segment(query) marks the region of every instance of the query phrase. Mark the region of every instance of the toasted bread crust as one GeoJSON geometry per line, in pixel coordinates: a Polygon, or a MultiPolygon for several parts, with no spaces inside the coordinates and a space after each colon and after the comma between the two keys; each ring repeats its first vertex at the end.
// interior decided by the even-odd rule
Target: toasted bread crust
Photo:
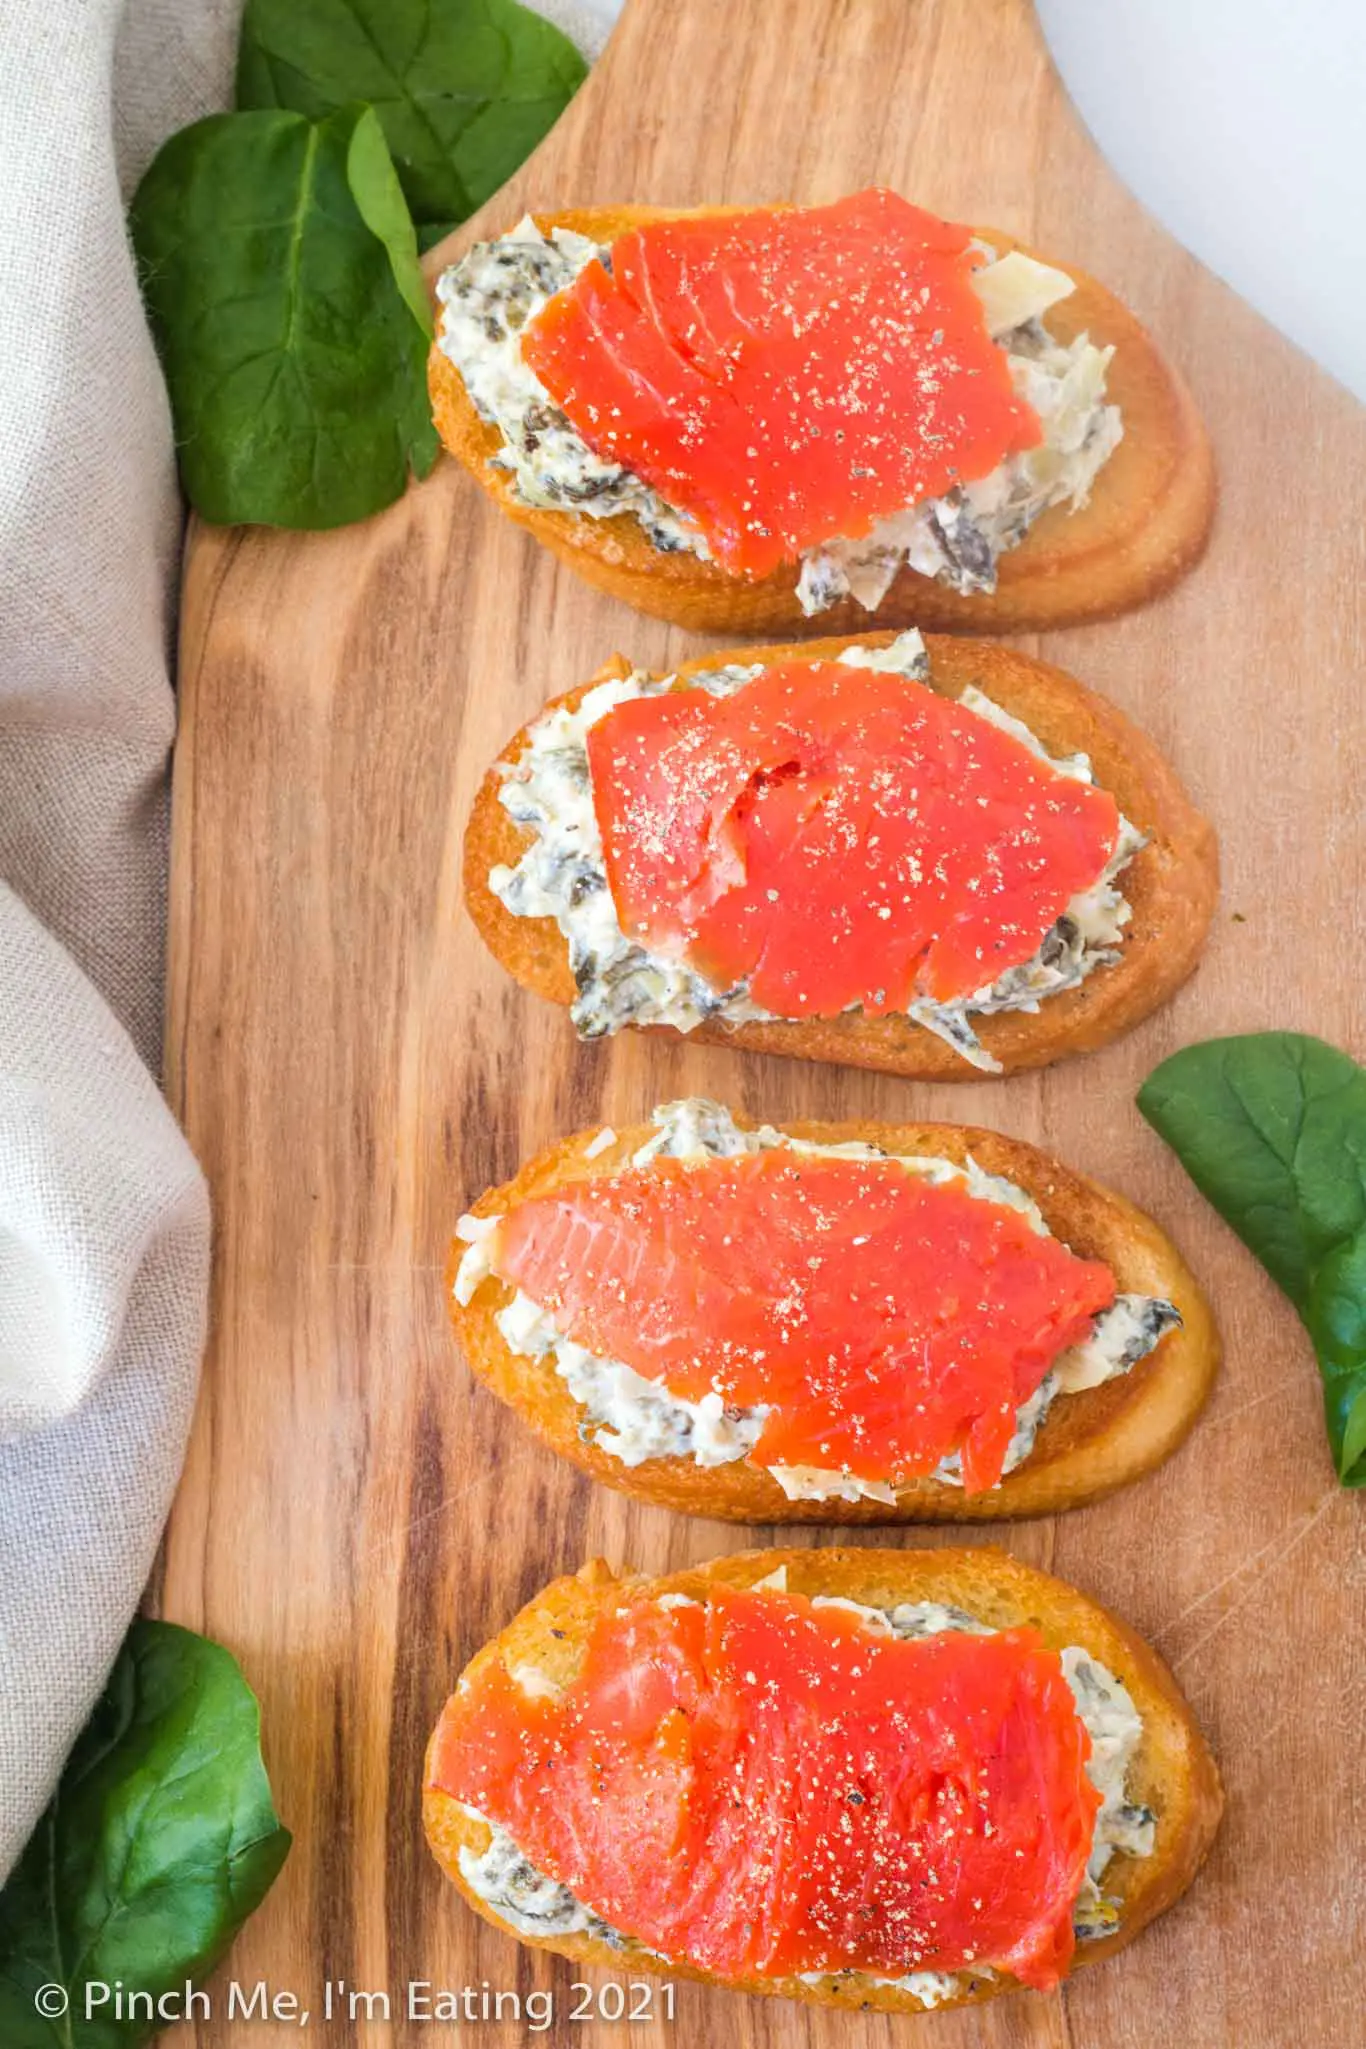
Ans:
{"type": "MultiPolygon", "coordinates": [[[[899,1551],[852,1549],[751,1551],[652,1581],[628,1575],[619,1580],[601,1560],[551,1584],[470,1662],[469,1675],[500,1659],[510,1668],[531,1664],[559,1684],[575,1676],[593,1625],[625,1589],[680,1592],[704,1600],[711,1585],[750,1586],[782,1565],[791,1592],[839,1596],[879,1607],[920,1600],[953,1604],[999,1627],[1029,1623],[1051,1648],[1081,1645],[1125,1683],[1144,1724],[1143,1740],[1128,1777],[1132,1794],[1158,1816],[1153,1854],[1141,1860],[1117,1855],[1106,1874],[1105,1891],[1122,1902],[1116,1933],[1078,1946],[1074,1969],[1117,1952],[1186,1890],[1210,1847],[1223,1805],[1217,1767],[1193,1716],[1161,1658],[1121,1621],[1072,1587],[993,1548],[899,1551]]],[[[809,1986],[796,1979],[722,1979],[682,1962],[661,1959],[633,1945],[622,1951],[581,1935],[517,1939],[582,1962],[678,1977],[827,2006],[905,2012],[926,2010],[917,1996],[858,1973],[809,1986]]],[[[462,1846],[478,1854],[487,1840],[486,1829],[433,1783],[430,1750],[423,1797],[425,1827],[432,1853],[471,1906],[492,1925],[514,1933],[465,1881],[458,1862],[462,1846]]],[[[944,2006],[976,2003],[1019,1988],[1011,1979],[977,1979],[944,2006]]]]}
{"type": "MultiPolygon", "coordinates": [[[[453,1244],[447,1287],[456,1336],[472,1369],[551,1449],[610,1487],[680,1512],[740,1523],[881,1524],[936,1521],[979,1522],[1056,1513],[1100,1497],[1159,1465],[1186,1437],[1210,1391],[1219,1360],[1219,1340],[1208,1302],[1175,1247],[1153,1221],[1126,1200],[1020,1141],[986,1130],[952,1125],[802,1122],[783,1127],[793,1136],[828,1144],[856,1138],[896,1152],[934,1155],[962,1163],[970,1154],[986,1172],[1007,1177],[1032,1194],[1052,1232],[1081,1256],[1104,1260],[1115,1274],[1118,1291],[1148,1294],[1175,1302],[1184,1322],[1128,1373],[1095,1388],[1057,1398],[1027,1460],[992,1490],[974,1495],[926,1476],[899,1489],[897,1503],[789,1500],[769,1473],[745,1460],[706,1468],[687,1458],[661,1458],[630,1468],[579,1432],[584,1410],[550,1366],[509,1349],[494,1320],[514,1291],[496,1278],[485,1279],[468,1304],[456,1303],[452,1282],[464,1246],[453,1244]]],[[[483,1218],[570,1182],[618,1172],[652,1133],[638,1125],[589,1158],[587,1149],[598,1134],[579,1133],[530,1161],[511,1182],[484,1195],[472,1212],[483,1218]]]]}
{"type": "MultiPolygon", "coordinates": [[[[1160,594],[1196,563],[1207,541],[1216,499],[1211,446],[1189,393],[1136,318],[1099,283],[1069,265],[1060,265],[1077,283],[1073,295],[1049,311],[1049,330],[1064,342],[1085,330],[1097,344],[1115,344],[1107,391],[1124,415],[1125,438],[1097,477],[1088,505],[1074,514],[1056,507],[1038,521],[1020,545],[1001,556],[995,594],[963,595],[904,567],[879,607],[870,613],[850,598],[809,619],[795,597],[799,569],[789,564],[759,582],[746,582],[690,555],[662,553],[649,542],[633,515],[603,519],[524,505],[507,473],[489,465],[502,437],[476,413],[457,368],[434,342],[429,361],[429,386],[436,426],[444,443],[507,513],[590,583],[644,612],[701,632],[823,634],[895,625],[987,633],[1034,631],[1113,616],[1160,594]]],[[[535,214],[540,228],[564,227],[604,243],[668,212],[645,207],[602,207],[535,214]]],[[[1026,246],[994,229],[976,231],[1003,252],[1026,246]]]]}
{"type": "MultiPolygon", "coordinates": [[[[1095,970],[1078,987],[1046,998],[1037,1013],[1004,1012],[975,1019],[978,1039],[1006,1073],[1043,1066],[1071,1053],[1092,1050],[1118,1037],[1165,1002],[1194,970],[1219,895],[1216,837],[1152,742],[1115,708],[1059,668],[994,643],[930,636],[931,686],[953,698],[974,682],[1007,711],[1023,719],[1053,755],[1087,752],[1097,780],[1151,840],[1124,872],[1122,887],[1134,910],[1117,964],[1095,970]]],[[[566,944],[553,919],[516,918],[488,889],[488,875],[494,864],[515,864],[532,840],[498,802],[501,782],[495,766],[485,777],[474,802],[464,845],[464,894],[471,918],[498,962],[531,992],[568,1007],[576,994],[566,944]]],[[[871,1017],[853,1011],[833,1019],[700,1025],[691,1037],[748,1050],[861,1067],[930,1081],[981,1080],[983,1076],[947,1043],[905,1016],[871,1017]]],[[[728,661],[829,660],[854,642],[848,635],[821,641],[730,651],[685,664],[679,679],[728,661]]],[[[630,665],[618,655],[591,682],[628,674],[630,665]]],[[[510,740],[502,759],[515,759],[528,741],[529,725],[510,740]]],[[[590,682],[552,701],[572,705],[592,686],[590,682]]],[[[861,646],[886,646],[892,634],[858,636],[861,646]]]]}

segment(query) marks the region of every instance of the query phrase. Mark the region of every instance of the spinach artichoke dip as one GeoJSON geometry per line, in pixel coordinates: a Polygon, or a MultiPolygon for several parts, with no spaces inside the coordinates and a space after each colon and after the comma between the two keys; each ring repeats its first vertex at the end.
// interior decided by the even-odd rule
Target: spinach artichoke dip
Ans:
{"type": "MultiPolygon", "coordinates": [[[[581,1037],[596,1038],[630,1026],[667,1026],[686,1034],[708,1019],[731,1026],[774,1017],[751,999],[746,983],[718,989],[682,961],[652,953],[622,932],[608,879],[590,772],[586,738],[597,721],[628,700],[667,693],[677,680],[637,673],[593,686],[573,709],[555,708],[533,724],[517,759],[499,764],[501,805],[532,841],[514,866],[494,866],[487,887],[514,917],[553,918],[567,944],[577,995],[570,1012],[581,1037]]],[[[1094,885],[1075,895],[1032,956],[966,997],[943,1003],[916,996],[906,1011],[912,1021],[945,1041],[972,1067],[995,1073],[1001,1065],[977,1039],[973,1017],[1011,1011],[1035,1012],[1051,996],[1077,987],[1097,969],[1116,961],[1132,910],[1119,881],[1146,837],[1122,816],[1113,853],[1094,885]]],[[[1063,776],[1091,785],[1095,781],[1086,755],[1053,759],[1029,728],[972,685],[957,700],[963,708],[1011,735],[1063,776]]],[[[913,628],[879,651],[848,647],[839,663],[927,681],[930,667],[920,634],[913,628]]],[[[762,665],[730,665],[691,674],[686,687],[728,697],[763,673],[762,665]]]]}
{"type": "MultiPolygon", "coordinates": [[[[1157,1818],[1153,1810],[1130,1799],[1127,1777],[1143,1740],[1143,1722],[1125,1685],[1111,1670],[1080,1646],[1068,1646],[1059,1653],[1064,1676],[1092,1746],[1086,1771],[1100,1797],[1086,1872],[1073,1908],[1073,1926],[1079,1942],[1113,1933],[1121,1918],[1121,1900],[1104,1892],[1103,1883],[1115,1857],[1146,1858],[1154,1852],[1157,1818]]],[[[643,1947],[588,1909],[569,1888],[536,1869],[506,1829],[467,1806],[462,1811],[488,1831],[488,1842],[480,1852],[466,1846],[459,1851],[460,1872],[471,1889],[520,1935],[546,1937],[583,1933],[626,1953],[643,1947]]],[[[816,1596],[812,1605],[851,1612],[874,1635],[904,1639],[925,1638],[947,1632],[993,1635],[993,1626],[958,1608],[933,1602],[904,1603],[887,1610],[841,1598],[816,1596]]],[[[918,1970],[896,1978],[877,1977],[872,1981],[909,1993],[928,2008],[945,2003],[997,1975],[984,1965],[960,1972],[918,1970]]],[[[532,1694],[555,1690],[536,1669],[518,1668],[512,1678],[532,1694]]],[[[786,1592],[786,1567],[780,1567],[754,1588],[786,1592]]],[[[694,1605],[688,1596],[674,1592],[659,1597],[661,1605],[694,1605]]],[[[827,1974],[811,1973],[802,1982],[814,1985],[832,1982],[827,1974]]]]}
{"type": "MultiPolygon", "coordinates": [[[[705,1468],[744,1459],[760,1437],[767,1409],[727,1406],[716,1392],[693,1401],[673,1395],[663,1383],[645,1379],[621,1361],[598,1356],[563,1335],[545,1310],[519,1288],[495,1320],[509,1350],[544,1363],[564,1384],[584,1413],[580,1429],[585,1438],[629,1468],[660,1457],[688,1458],[705,1468]]],[[[1129,1373],[1182,1318],[1171,1301],[1123,1293],[1095,1318],[1089,1338],[1061,1355],[1030,1398],[1019,1407],[1002,1475],[1026,1461],[1055,1401],[1129,1373]]],[[[662,1106],[654,1112],[655,1136],[633,1157],[636,1167],[656,1158],[733,1157],[784,1146],[801,1153],[859,1159],[886,1158],[877,1148],[856,1143],[825,1147],[790,1138],[771,1127],[742,1131],[724,1106],[694,1097],[662,1106]]],[[[984,1172],[971,1158],[964,1167],[930,1156],[897,1155],[906,1171],[934,1182],[959,1181],[971,1196],[1018,1210],[1041,1236],[1051,1235],[1037,1205],[1015,1182],[984,1172]]],[[[897,1502],[895,1486],[834,1469],[779,1464],[766,1468],[789,1499],[897,1502]]],[[[456,1300],[466,1304],[494,1270],[491,1243],[499,1219],[465,1216],[456,1233],[467,1246],[454,1280],[456,1300]]],[[[932,1477],[949,1486],[962,1486],[961,1459],[956,1451],[941,1460],[932,1477]]]]}
{"type": "MultiPolygon", "coordinates": [[[[833,533],[801,556],[797,593],[808,617],[850,597],[866,610],[876,610],[903,566],[967,595],[995,590],[999,555],[1018,545],[1041,515],[1054,507],[1079,510],[1124,432],[1119,409],[1106,401],[1106,377],[1114,350],[1094,346],[1083,333],[1067,344],[1049,334],[1044,315],[1076,288],[1067,275],[1015,250],[1004,255],[980,239],[973,244],[985,261],[971,276],[992,341],[1006,353],[1013,389],[1037,414],[1043,437],[1037,446],[1010,455],[987,475],[886,517],[858,539],[833,533]]],[[[458,371],[479,417],[502,437],[492,462],[507,473],[516,496],[526,505],[602,520],[630,514],[656,550],[712,558],[696,522],[628,469],[593,452],[523,359],[521,335],[549,301],[570,286],[594,257],[610,270],[611,249],[561,227],[544,233],[529,216],[498,240],[479,244],[437,281],[442,315],[437,345],[458,371]]]]}

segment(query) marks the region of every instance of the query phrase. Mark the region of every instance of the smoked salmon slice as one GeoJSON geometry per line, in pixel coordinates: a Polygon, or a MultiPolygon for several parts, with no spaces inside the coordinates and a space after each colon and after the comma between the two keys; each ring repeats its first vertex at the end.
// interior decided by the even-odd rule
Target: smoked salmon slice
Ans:
{"type": "Polygon", "coordinates": [[[963,1485],[971,1493],[998,1483],[1020,1405],[1035,1392],[1058,1353],[1089,1335],[1094,1317],[1116,1298],[1112,1271],[1034,1229],[1019,1209],[971,1194],[962,1179],[933,1181],[891,1158],[866,1160],[777,1148],[690,1163],[664,1157],[606,1176],[574,1181],[516,1204],[498,1223],[494,1266],[500,1277],[524,1291],[570,1339],[691,1401],[718,1391],[726,1403],[767,1411],[751,1457],[760,1465],[808,1465],[893,1483],[933,1471],[945,1456],[961,1451],[963,1485]]]}
{"type": "Polygon", "coordinates": [[[971,995],[1031,958],[1073,898],[1097,882],[1114,851],[1121,824],[1110,793],[1060,772],[1007,730],[911,678],[835,662],[776,663],[728,696],[693,688],[623,700],[590,727],[586,746],[609,886],[622,931],[657,955],[685,960],[719,990],[744,982],[754,1003],[782,1018],[831,1017],[855,1005],[870,1014],[905,1011],[918,995],[941,1003],[971,995]]]}
{"type": "Polygon", "coordinates": [[[875,188],[820,208],[757,209],[658,221],[617,238],[607,263],[595,259],[527,325],[522,357],[594,453],[632,471],[699,526],[715,558],[731,572],[755,579],[836,535],[861,538],[882,518],[984,476],[1043,437],[1038,415],[1014,390],[1005,351],[992,340],[970,274],[982,260],[966,228],[945,223],[889,191],[875,188]]]}
{"type": "Polygon", "coordinates": [[[1085,1872],[1099,1798],[1085,1770],[1091,1746],[1057,1655],[1029,1628],[899,1639],[873,1634],[857,1616],[792,1595],[718,1587],[703,1605],[627,1596],[595,1625],[579,1674],[558,1694],[526,1693],[499,1662],[486,1662],[448,1703],[432,1747],[430,1783],[507,1829],[522,1853],[612,1926],[663,1954],[730,1979],[855,1969],[885,1976],[990,1966],[1040,1989],[1056,1984],[1072,1956],[1072,1909],[1085,1872]]]}

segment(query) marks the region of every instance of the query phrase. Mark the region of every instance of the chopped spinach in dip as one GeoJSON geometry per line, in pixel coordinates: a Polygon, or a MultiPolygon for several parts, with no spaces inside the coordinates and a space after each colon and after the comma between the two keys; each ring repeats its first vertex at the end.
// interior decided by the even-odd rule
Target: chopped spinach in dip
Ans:
{"type": "MultiPolygon", "coordinates": [[[[636,673],[589,689],[575,709],[556,708],[534,724],[519,759],[502,765],[501,802],[513,821],[534,837],[516,865],[492,868],[488,887],[514,916],[553,917],[566,941],[578,993],[570,1012],[581,1036],[594,1039],[630,1025],[666,1025],[684,1033],[711,1018],[732,1026],[772,1017],[750,999],[745,983],[718,990],[682,962],[654,955],[622,933],[611,895],[594,807],[586,742],[590,728],[622,701],[667,692],[677,680],[636,673]]],[[[1116,846],[1100,878],[1072,901],[1031,958],[965,998],[942,1004],[916,997],[907,1013],[914,1022],[945,1040],[972,1066],[994,1073],[1000,1065],[978,1040],[971,1018],[1009,1011],[1035,1012],[1046,998],[1080,985],[1095,969],[1114,962],[1132,909],[1117,881],[1146,840],[1131,822],[1121,817],[1116,846]]],[[[968,710],[1001,728],[1069,778],[1093,781],[1088,757],[1051,758],[1029,728],[971,685],[959,699],[968,710]]],[[[930,666],[920,635],[912,628],[883,651],[848,646],[838,659],[846,664],[927,680],[930,666]]],[[[730,695],[762,673],[762,665],[729,665],[691,675],[687,686],[730,695]]]]}
{"type": "MultiPolygon", "coordinates": [[[[903,565],[966,594],[993,591],[998,555],[1017,545],[1040,516],[1053,506],[1084,507],[1095,478],[1123,436],[1119,408],[1105,403],[1106,375],[1114,350],[1097,348],[1082,334],[1066,345],[1050,336],[1039,313],[1073,288],[1069,280],[1017,252],[1002,258],[987,243],[975,244],[986,261],[974,279],[1008,273],[1013,289],[980,288],[993,338],[1007,351],[1014,388],[1036,411],[1044,431],[1040,446],[1012,456],[986,477],[892,515],[861,538],[832,536],[801,559],[797,596],[809,616],[850,597],[867,610],[877,609],[903,565]]],[[[510,475],[516,495],[528,505],[602,518],[633,514],[653,547],[709,559],[707,544],[697,525],[632,472],[593,453],[522,358],[521,332],[550,298],[569,286],[595,256],[610,268],[610,249],[562,228],[544,234],[529,215],[500,240],[479,244],[437,281],[442,316],[437,345],[458,369],[480,418],[499,429],[503,444],[491,460],[510,475]]]]}
{"type": "MultiPolygon", "coordinates": [[[[727,1405],[715,1391],[692,1402],[637,1374],[623,1362],[596,1355],[559,1332],[551,1316],[519,1288],[495,1318],[502,1337],[514,1353],[546,1362],[582,1409],[581,1435],[629,1468],[662,1457],[690,1458],[703,1468],[728,1464],[746,1458],[761,1435],[767,1408],[727,1405]]],[[[1034,1394],[1017,1411],[1015,1431],[1005,1457],[1003,1478],[1027,1459],[1055,1400],[1130,1372],[1182,1318],[1172,1303],[1137,1294],[1120,1294],[1112,1306],[1096,1316],[1088,1339],[1059,1356],[1034,1394]]],[[[743,1132],[724,1106],[694,1097],[655,1110],[655,1136],[634,1156],[636,1166],[655,1158],[728,1157],[780,1147],[810,1153],[857,1158],[885,1158],[877,1148],[853,1142],[829,1147],[792,1139],[770,1126],[743,1132]]],[[[964,1168],[933,1156],[898,1155],[907,1170],[933,1181],[960,1180],[973,1197],[1018,1208],[1042,1236],[1049,1230],[1031,1197],[1008,1179],[986,1173],[971,1158],[964,1168]]],[[[816,1466],[777,1466],[767,1468],[790,1499],[897,1501],[895,1485],[816,1466]]],[[[468,1246],[455,1278],[456,1299],[467,1303],[484,1280],[496,1272],[496,1219],[463,1218],[457,1230],[468,1246]]],[[[933,1477],[948,1485],[962,1485],[960,1454],[942,1459],[933,1477]]]]}
{"type": "MultiPolygon", "coordinates": [[[[1101,1797],[1086,1874],[1074,1905],[1073,1922],[1078,1941],[1091,1940],[1113,1932],[1121,1916],[1120,1900],[1102,1893],[1101,1881],[1116,1854],[1143,1859],[1154,1852],[1156,1814],[1130,1799],[1126,1780],[1143,1737],[1143,1722],[1123,1681],[1081,1647],[1069,1646],[1060,1652],[1061,1667],[1093,1746],[1086,1771],[1101,1797]]],[[[462,1876],[488,1905],[521,1934],[547,1936],[584,1932],[618,1949],[642,1948],[632,1938],[604,1923],[567,1888],[535,1869],[502,1826],[466,1808],[489,1832],[489,1842],[480,1853],[463,1846],[458,1854],[462,1876]]],[[[842,1598],[816,1596],[812,1606],[853,1612],[872,1632],[909,1640],[946,1632],[993,1634],[993,1627],[959,1608],[939,1603],[904,1603],[885,1610],[842,1598]]],[[[929,2008],[941,2004],[996,1974],[984,1964],[962,1973],[923,1971],[873,1981],[908,1992],[929,2008]]],[[[834,1983],[855,1973],[803,1973],[804,1984],[834,1983]]],[[[785,1590],[785,1567],[760,1584],[785,1590]]],[[[688,1597],[670,1594],[662,1599],[676,1605],[688,1597]]]]}

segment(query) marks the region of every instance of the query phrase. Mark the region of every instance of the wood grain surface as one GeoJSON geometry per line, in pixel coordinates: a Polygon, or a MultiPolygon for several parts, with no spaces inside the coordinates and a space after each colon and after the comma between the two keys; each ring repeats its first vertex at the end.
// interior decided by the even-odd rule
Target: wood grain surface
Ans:
{"type": "Polygon", "coordinates": [[[514,529],[449,461],[384,517],[330,536],[196,530],[187,567],[174,833],[168,1083],[211,1180],[217,1220],[213,1337],[190,1457],[165,1546],[159,1609],[230,1644],[262,1696],[268,1764],[297,1845],[280,1884],[241,1940],[196,2039],[205,2049],[281,2041],[279,2027],[226,2017],[227,1978],[297,1992],[326,2044],[420,2045],[434,2040],[869,2049],[913,2032],[936,2049],[1136,2049],[1343,2045],[1361,2038],[1365,1503],[1334,1485],[1310,1351],[1288,1306],[1199,1198],[1133,1108],[1135,1085],[1172,1048],[1218,1030],[1296,1025],[1366,1053],[1361,974],[1366,855],[1360,807],[1366,439],[1361,411],[1159,232],[1107,174],[1061,97],[1024,0],[632,0],[610,49],[560,126],[485,218],[496,229],[532,202],[822,200],[878,179],[953,217],[991,221],[1100,275],[1147,319],[1190,381],[1216,440],[1223,501],[1209,558],[1171,597],[1121,622],[1048,637],[1042,648],[1146,724],[1222,832],[1226,891],[1205,965],[1175,1003],[1115,1048],[1041,1074],[951,1090],[627,1036],[610,1046],[578,1046],[563,1015],[516,990],[484,954],[459,909],[460,832],[483,766],[542,698],[586,676],[615,648],[662,668],[698,646],[591,593],[514,529]],[[461,1663],[545,1580],[597,1552],[656,1571],[735,1548],[735,1532],[627,1502],[552,1460],[467,1374],[448,1336],[440,1270],[463,1204],[563,1131],[602,1117],[627,1123],[681,1090],[707,1090],[764,1116],[944,1117],[997,1124],[1108,1180],[1167,1223],[1213,1295],[1228,1345],[1222,1384],[1190,1443],[1162,1472],[1100,1506],[1009,1530],[1003,1541],[1110,1603],[1166,1652],[1221,1757],[1230,1801],[1213,1860],[1186,1900],[1123,1955],[1046,1996],[911,2023],[793,2009],[681,1985],[673,2024],[571,2023],[568,1970],[477,1925],[429,1860],[418,1823],[422,1746],[461,1663]],[[540,2036],[507,2019],[445,2031],[400,2019],[406,1982],[557,1992],[560,2018],[540,2036]],[[394,2021],[322,2017],[326,1980],[392,1996],[394,2021]]]}

